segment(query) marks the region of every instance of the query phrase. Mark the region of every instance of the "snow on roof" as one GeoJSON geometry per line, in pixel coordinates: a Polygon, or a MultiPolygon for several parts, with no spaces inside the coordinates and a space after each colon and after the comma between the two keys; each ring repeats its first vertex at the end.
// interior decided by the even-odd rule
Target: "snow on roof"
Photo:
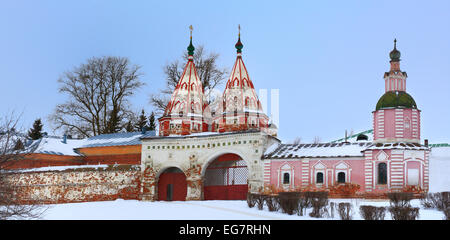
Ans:
{"type": "Polygon", "coordinates": [[[60,166],[53,166],[36,168],[24,169],[15,169],[10,171],[13,172],[18,173],[33,172],[38,172],[57,171],[63,171],[77,169],[105,169],[109,167],[109,165],[104,164],[100,164],[98,165],[80,165],[60,166]]]}
{"type": "Polygon", "coordinates": [[[383,149],[394,149],[413,150],[428,150],[429,148],[417,143],[397,142],[393,143],[374,143],[370,146],[366,149],[368,150],[383,149]]]}
{"type": "Polygon", "coordinates": [[[79,146],[78,148],[100,147],[109,146],[114,146],[137,145],[141,145],[141,137],[148,137],[155,136],[155,131],[148,131],[144,134],[141,132],[114,133],[112,134],[103,134],[88,138],[83,145],[79,146]]]}
{"type": "Polygon", "coordinates": [[[319,144],[281,144],[276,147],[271,147],[267,150],[263,156],[263,158],[290,158],[313,157],[346,157],[363,156],[362,151],[373,143],[321,143],[319,144]]]}
{"type": "Polygon", "coordinates": [[[193,133],[186,135],[175,135],[177,134],[166,136],[157,136],[153,135],[151,136],[147,135],[140,138],[142,139],[152,139],[171,138],[182,138],[199,137],[203,137],[219,135],[226,135],[239,134],[246,133],[261,132],[258,130],[252,129],[250,130],[241,131],[229,132],[222,132],[224,133],[218,132],[205,132],[193,133]]]}
{"type": "Polygon", "coordinates": [[[36,140],[32,142],[29,148],[31,153],[39,153],[46,154],[59,155],[78,156],[79,154],[73,150],[77,148],[85,143],[86,139],[67,139],[65,144],[63,142],[63,138],[53,137],[43,137],[43,138],[36,140]]]}

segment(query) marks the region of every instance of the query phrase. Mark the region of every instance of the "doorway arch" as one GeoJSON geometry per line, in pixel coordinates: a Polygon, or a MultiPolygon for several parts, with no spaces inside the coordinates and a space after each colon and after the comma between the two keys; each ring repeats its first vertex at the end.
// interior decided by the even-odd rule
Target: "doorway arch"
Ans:
{"type": "Polygon", "coordinates": [[[204,200],[244,200],[247,198],[248,186],[248,170],[246,162],[239,155],[232,153],[226,153],[214,158],[205,169],[203,186],[204,200]]]}
{"type": "Polygon", "coordinates": [[[176,167],[169,167],[160,174],[158,182],[158,200],[163,201],[185,201],[187,193],[187,186],[186,177],[183,171],[176,167]]]}

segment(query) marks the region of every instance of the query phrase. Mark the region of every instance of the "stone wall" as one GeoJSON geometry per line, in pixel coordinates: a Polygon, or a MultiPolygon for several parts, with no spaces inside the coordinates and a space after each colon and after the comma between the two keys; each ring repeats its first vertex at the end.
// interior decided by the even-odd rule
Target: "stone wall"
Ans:
{"type": "Polygon", "coordinates": [[[9,173],[7,179],[12,182],[20,194],[20,198],[24,203],[37,201],[41,203],[63,203],[76,202],[99,201],[109,201],[119,199],[140,199],[140,183],[141,173],[140,166],[136,165],[100,165],[103,167],[89,166],[77,166],[77,168],[70,168],[54,170],[38,171],[17,171],[13,173],[9,173]]]}

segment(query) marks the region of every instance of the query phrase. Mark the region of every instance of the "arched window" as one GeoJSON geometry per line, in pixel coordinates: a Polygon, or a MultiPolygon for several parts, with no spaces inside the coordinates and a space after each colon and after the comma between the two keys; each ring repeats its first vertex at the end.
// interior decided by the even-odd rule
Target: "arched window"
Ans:
{"type": "Polygon", "coordinates": [[[283,174],[283,184],[289,184],[290,182],[290,174],[286,172],[283,174]]]}
{"type": "Polygon", "coordinates": [[[323,173],[322,172],[318,172],[316,175],[316,183],[321,184],[324,182],[323,175],[323,173]]]}
{"type": "Polygon", "coordinates": [[[386,163],[379,163],[378,166],[378,184],[387,184],[387,167],[386,163]]]}
{"type": "Polygon", "coordinates": [[[337,182],[340,183],[345,183],[346,181],[346,177],[344,172],[339,172],[337,176],[337,182]]]}

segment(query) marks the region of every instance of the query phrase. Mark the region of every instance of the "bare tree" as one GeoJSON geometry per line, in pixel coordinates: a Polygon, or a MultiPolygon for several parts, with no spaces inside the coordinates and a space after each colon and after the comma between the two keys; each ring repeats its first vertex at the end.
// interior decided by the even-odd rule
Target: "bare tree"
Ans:
{"type": "Polygon", "coordinates": [[[319,136],[315,136],[313,140],[313,143],[316,144],[320,143],[321,142],[321,138],[319,136]]]}
{"type": "Polygon", "coordinates": [[[3,117],[0,116],[0,220],[9,219],[22,219],[39,218],[47,208],[35,203],[22,204],[20,197],[20,190],[14,183],[10,181],[9,177],[11,174],[9,167],[16,161],[20,161],[26,152],[22,149],[16,149],[17,143],[19,141],[26,141],[25,136],[17,132],[20,116],[16,116],[13,112],[7,116],[3,117]]]}
{"type": "Polygon", "coordinates": [[[99,58],[95,57],[88,59],[87,63],[75,68],[71,71],[65,73],[58,81],[60,85],[59,92],[67,94],[69,98],[65,103],[57,105],[54,113],[50,116],[50,120],[55,124],[55,129],[62,129],[71,133],[81,135],[87,137],[105,133],[112,133],[120,131],[127,123],[131,114],[130,105],[128,99],[139,88],[144,84],[140,79],[141,73],[139,73],[140,66],[130,64],[128,58],[107,56],[99,58]]]}
{"type": "MultiPolygon", "coordinates": [[[[219,53],[211,53],[207,54],[204,49],[204,46],[200,45],[196,49],[194,53],[193,60],[197,70],[197,73],[202,83],[202,87],[209,102],[211,91],[220,85],[225,79],[228,73],[227,68],[219,68],[216,63],[219,57],[219,53]]],[[[183,62],[181,63],[177,60],[167,64],[164,67],[164,72],[166,76],[166,88],[160,91],[160,94],[154,94],[150,96],[150,102],[155,108],[157,114],[161,114],[165,109],[176,86],[182,75],[185,66],[188,60],[188,54],[185,52],[182,58],[183,62]]]]}
{"type": "Polygon", "coordinates": [[[300,144],[302,139],[300,138],[302,137],[296,137],[293,142],[294,145],[300,144]]]}

